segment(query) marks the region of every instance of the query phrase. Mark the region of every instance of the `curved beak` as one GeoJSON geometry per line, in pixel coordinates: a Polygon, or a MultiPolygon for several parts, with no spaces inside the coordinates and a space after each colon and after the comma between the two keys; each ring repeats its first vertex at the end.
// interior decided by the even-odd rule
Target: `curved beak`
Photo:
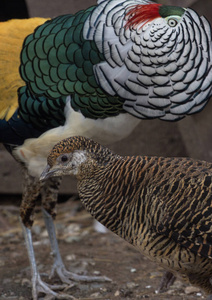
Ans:
{"type": "Polygon", "coordinates": [[[51,166],[47,165],[42,173],[40,177],[40,181],[43,181],[49,178],[54,174],[56,170],[50,170],[50,167],[51,166]]]}

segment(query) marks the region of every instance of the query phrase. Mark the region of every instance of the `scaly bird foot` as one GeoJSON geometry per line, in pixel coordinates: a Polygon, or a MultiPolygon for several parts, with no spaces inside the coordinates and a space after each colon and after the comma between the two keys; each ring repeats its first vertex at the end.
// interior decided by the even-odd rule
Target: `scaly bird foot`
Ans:
{"type": "Polygon", "coordinates": [[[76,300],[76,298],[72,296],[61,292],[62,293],[55,292],[55,290],[62,290],[66,288],[67,291],[67,285],[50,285],[42,281],[42,280],[39,274],[37,274],[37,276],[32,279],[32,294],[33,300],[37,300],[38,299],[38,295],[41,293],[46,295],[44,299],[46,300],[63,299],[67,299],[76,300]]]}
{"type": "Polygon", "coordinates": [[[78,282],[101,282],[110,281],[112,280],[105,276],[92,276],[78,275],[74,273],[67,271],[63,263],[60,253],[56,236],[55,229],[52,217],[51,216],[45,209],[42,209],[45,222],[48,233],[52,251],[52,255],[54,259],[54,262],[50,276],[51,279],[55,274],[57,274],[62,282],[67,284],[69,285],[73,284],[73,281],[78,282]]]}
{"type": "Polygon", "coordinates": [[[161,280],[160,285],[158,291],[160,293],[169,288],[174,282],[176,278],[173,273],[172,273],[168,271],[166,271],[163,276],[161,280]]]}
{"type": "Polygon", "coordinates": [[[113,281],[109,278],[105,276],[93,276],[79,275],[72,272],[66,270],[65,266],[62,264],[63,265],[54,264],[52,268],[51,274],[50,277],[51,278],[56,274],[57,274],[62,282],[67,284],[70,285],[74,285],[73,282],[73,281],[78,282],[109,282],[113,281]]]}

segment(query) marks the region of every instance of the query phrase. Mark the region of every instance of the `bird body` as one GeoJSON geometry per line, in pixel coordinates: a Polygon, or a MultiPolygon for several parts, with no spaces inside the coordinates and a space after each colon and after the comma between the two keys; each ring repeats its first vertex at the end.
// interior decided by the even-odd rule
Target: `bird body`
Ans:
{"type": "Polygon", "coordinates": [[[77,179],[80,198],[89,212],[101,223],[119,236],[123,238],[152,260],[174,273],[202,288],[208,293],[212,294],[212,242],[211,238],[212,190],[212,163],[185,158],[144,157],[139,156],[133,157],[124,157],[117,155],[91,140],[81,137],[73,137],[64,140],[54,146],[48,157],[48,165],[42,175],[41,179],[57,176],[70,175],[75,175],[77,179]]]}

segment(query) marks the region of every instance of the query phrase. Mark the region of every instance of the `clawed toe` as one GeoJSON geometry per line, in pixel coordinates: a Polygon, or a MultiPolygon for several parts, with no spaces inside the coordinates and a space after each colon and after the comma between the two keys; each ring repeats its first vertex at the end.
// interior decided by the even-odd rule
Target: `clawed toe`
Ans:
{"type": "Polygon", "coordinates": [[[109,278],[105,276],[93,276],[79,275],[72,272],[66,270],[65,266],[60,262],[60,264],[56,263],[53,265],[50,277],[51,280],[56,273],[59,278],[60,278],[61,282],[62,282],[71,286],[71,287],[75,285],[74,282],[109,282],[113,281],[109,278]]]}
{"type": "Polygon", "coordinates": [[[64,275],[66,279],[67,277],[72,280],[78,282],[109,282],[113,281],[109,278],[105,276],[93,276],[79,275],[65,270],[63,274],[63,277],[64,275]]]}
{"type": "Polygon", "coordinates": [[[67,285],[51,285],[44,282],[42,280],[39,275],[38,274],[36,278],[33,278],[32,287],[32,292],[33,300],[37,300],[39,294],[45,294],[45,295],[44,299],[47,300],[62,299],[73,300],[77,299],[72,296],[62,292],[55,292],[55,291],[67,289],[67,285]]]}
{"type": "Polygon", "coordinates": [[[160,285],[158,291],[160,293],[169,288],[174,282],[176,278],[173,273],[172,273],[168,271],[166,271],[163,276],[161,280],[160,285]]]}

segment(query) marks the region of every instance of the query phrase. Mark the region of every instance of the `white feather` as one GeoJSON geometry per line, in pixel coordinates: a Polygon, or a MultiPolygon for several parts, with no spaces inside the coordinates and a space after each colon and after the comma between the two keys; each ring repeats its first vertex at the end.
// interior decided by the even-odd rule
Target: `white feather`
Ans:
{"type": "Polygon", "coordinates": [[[197,80],[202,79],[205,74],[207,73],[208,67],[208,61],[205,59],[203,59],[201,63],[201,64],[198,69],[197,80]]]}
{"type": "Polygon", "coordinates": [[[144,107],[140,106],[134,106],[134,109],[138,112],[139,112],[144,116],[148,118],[159,118],[165,115],[165,112],[158,109],[159,110],[144,107]]]}
{"type": "Polygon", "coordinates": [[[211,85],[211,79],[212,81],[211,77],[211,73],[208,73],[208,74],[204,79],[203,83],[201,87],[202,90],[204,91],[210,87],[211,85]]]}
{"type": "Polygon", "coordinates": [[[171,86],[165,86],[163,87],[154,87],[154,89],[153,89],[155,94],[158,96],[165,97],[169,96],[173,91],[173,87],[171,86]]]}
{"type": "Polygon", "coordinates": [[[188,84],[186,84],[183,82],[178,82],[174,84],[173,87],[174,91],[180,92],[186,90],[188,86],[188,84]]]}
{"type": "MultiPolygon", "coordinates": [[[[164,67],[163,69],[165,70],[166,74],[169,73],[173,73],[177,71],[178,67],[175,62],[172,62],[170,63],[165,66],[164,67]]],[[[157,70],[158,72],[158,69],[157,70]]]]}
{"type": "Polygon", "coordinates": [[[152,77],[151,80],[154,84],[165,87],[166,86],[170,83],[170,80],[168,76],[154,76],[156,77],[152,77]]]}
{"type": "Polygon", "coordinates": [[[180,93],[176,93],[175,95],[172,95],[171,99],[173,103],[179,103],[179,104],[184,102],[189,101],[192,96],[193,95],[189,95],[184,92],[180,93]]]}
{"type": "Polygon", "coordinates": [[[179,115],[188,113],[191,109],[193,106],[193,102],[191,101],[192,102],[187,102],[184,104],[182,104],[170,109],[170,111],[171,113],[179,115]]]}
{"type": "Polygon", "coordinates": [[[192,93],[196,92],[200,89],[201,89],[202,84],[202,80],[198,81],[194,81],[189,85],[187,89],[188,93],[192,93]]]}
{"type": "Polygon", "coordinates": [[[152,86],[153,85],[152,78],[142,74],[139,74],[138,77],[138,81],[145,86],[146,86],[146,89],[148,86],[152,86]]]}
{"type": "Polygon", "coordinates": [[[118,116],[95,120],[86,118],[79,112],[73,110],[70,105],[70,97],[67,97],[67,103],[65,109],[66,120],[65,125],[47,131],[38,138],[27,139],[22,146],[17,147],[14,153],[17,157],[27,165],[29,172],[32,176],[39,177],[46,164],[46,158],[49,152],[56,143],[65,138],[77,135],[84,136],[95,140],[103,144],[113,143],[122,139],[129,135],[138,124],[140,120],[133,117],[129,114],[121,114],[118,116]]]}
{"type": "Polygon", "coordinates": [[[102,86],[103,86],[105,91],[110,95],[114,96],[116,93],[116,92],[112,86],[112,85],[108,80],[107,76],[106,75],[107,71],[106,73],[105,71],[110,68],[110,69],[112,73],[113,68],[112,68],[105,62],[102,63],[95,66],[94,67],[94,71],[97,79],[101,87],[102,86]]]}
{"type": "Polygon", "coordinates": [[[207,103],[206,101],[202,101],[204,102],[199,105],[197,105],[190,110],[188,114],[190,114],[188,115],[192,114],[196,113],[200,111],[204,108],[207,103]]]}
{"type": "Polygon", "coordinates": [[[124,102],[123,108],[127,111],[133,116],[140,119],[146,119],[146,117],[145,116],[141,116],[143,115],[139,112],[140,113],[136,112],[136,111],[134,107],[134,103],[131,102],[127,100],[126,102],[125,100],[125,104],[124,102]]]}
{"type": "Polygon", "coordinates": [[[183,71],[186,72],[187,72],[193,69],[195,64],[195,62],[196,61],[189,59],[186,65],[183,66],[183,71]]]}
{"type": "Polygon", "coordinates": [[[166,113],[166,115],[160,118],[161,120],[168,121],[175,121],[183,118],[184,116],[184,114],[180,116],[181,115],[176,115],[172,113],[166,113]]]}
{"type": "Polygon", "coordinates": [[[116,64],[121,67],[123,64],[123,58],[121,57],[121,53],[120,53],[118,48],[117,45],[112,44],[111,47],[111,57],[116,64]]]}
{"type": "Polygon", "coordinates": [[[154,98],[149,98],[148,101],[150,104],[156,107],[166,108],[166,107],[170,106],[171,102],[170,99],[166,99],[154,98]]]}
{"type": "Polygon", "coordinates": [[[184,71],[184,70],[181,69],[179,70],[172,75],[171,78],[172,81],[177,82],[181,81],[185,78],[186,74],[184,71]]]}
{"type": "Polygon", "coordinates": [[[128,53],[129,60],[130,60],[134,63],[140,63],[140,56],[135,54],[135,52],[130,50],[128,53]]]}
{"type": "Polygon", "coordinates": [[[190,58],[186,56],[182,55],[181,56],[179,52],[178,57],[176,60],[176,64],[178,68],[180,68],[187,64],[187,63],[190,58]]]}
{"type": "Polygon", "coordinates": [[[194,68],[196,68],[200,66],[201,63],[201,69],[202,67],[202,63],[204,67],[204,65],[203,61],[206,61],[206,59],[204,59],[201,52],[199,51],[195,59],[195,63],[194,68]]]}

